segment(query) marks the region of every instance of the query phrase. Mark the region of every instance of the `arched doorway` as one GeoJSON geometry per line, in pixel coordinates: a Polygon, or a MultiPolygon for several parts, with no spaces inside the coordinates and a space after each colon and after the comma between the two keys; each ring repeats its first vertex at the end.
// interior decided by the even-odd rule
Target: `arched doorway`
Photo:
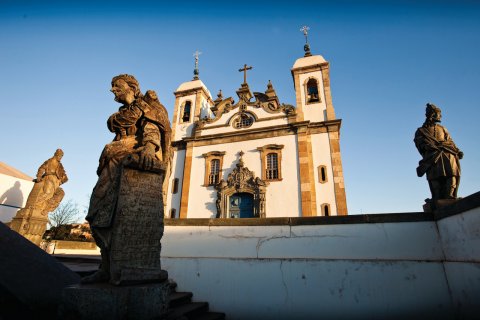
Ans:
{"type": "Polygon", "coordinates": [[[235,193],[229,197],[229,214],[230,218],[254,218],[254,203],[253,194],[243,192],[241,193],[235,193]]]}

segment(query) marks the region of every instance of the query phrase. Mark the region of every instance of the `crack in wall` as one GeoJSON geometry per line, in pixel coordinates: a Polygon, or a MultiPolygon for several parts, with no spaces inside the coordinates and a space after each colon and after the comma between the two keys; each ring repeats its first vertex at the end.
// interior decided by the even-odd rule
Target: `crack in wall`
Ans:
{"type": "Polygon", "coordinates": [[[279,267],[281,275],[282,283],[283,286],[285,290],[285,299],[284,304],[287,304],[289,300],[289,296],[288,287],[285,281],[283,269],[283,259],[280,263],[279,267]]]}

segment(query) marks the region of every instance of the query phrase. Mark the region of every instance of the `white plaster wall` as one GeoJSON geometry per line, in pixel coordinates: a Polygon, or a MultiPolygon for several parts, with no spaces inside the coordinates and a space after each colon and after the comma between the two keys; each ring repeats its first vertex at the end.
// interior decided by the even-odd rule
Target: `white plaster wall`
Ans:
{"type": "Polygon", "coordinates": [[[185,137],[191,136],[193,128],[194,118],[196,107],[197,109],[196,102],[196,94],[192,94],[178,98],[178,107],[179,109],[177,113],[177,118],[173,120],[177,123],[175,133],[175,140],[180,140],[185,137]],[[181,123],[181,119],[183,115],[183,104],[188,100],[192,102],[191,109],[190,122],[181,123]]]}
{"type": "Polygon", "coordinates": [[[283,116],[283,118],[267,120],[263,121],[255,121],[250,127],[242,129],[236,129],[232,127],[232,118],[239,112],[238,108],[233,110],[228,113],[222,115],[217,121],[207,124],[202,131],[202,135],[218,134],[222,133],[233,132],[237,132],[245,130],[255,129],[288,124],[287,117],[283,112],[277,113],[269,113],[265,111],[261,108],[256,108],[248,106],[246,110],[251,113],[255,114],[259,120],[264,119],[275,117],[283,116]],[[228,126],[216,127],[220,125],[226,125],[228,126]]]}
{"type": "Polygon", "coordinates": [[[163,241],[162,257],[190,258],[199,258],[206,257],[239,259],[244,258],[277,259],[275,258],[346,260],[392,260],[439,261],[444,258],[437,229],[433,221],[417,222],[361,224],[317,225],[293,226],[284,225],[278,226],[166,226],[163,241]]]}
{"type": "Polygon", "coordinates": [[[326,100],[324,92],[322,74],[320,70],[317,71],[300,74],[299,78],[300,80],[300,89],[301,99],[303,107],[304,116],[304,120],[309,120],[313,122],[317,122],[326,121],[326,100]],[[318,92],[321,99],[320,103],[306,104],[305,88],[306,88],[305,84],[306,80],[311,77],[317,78],[318,84],[318,92]]]}
{"type": "Polygon", "coordinates": [[[438,223],[441,238],[447,259],[454,261],[470,261],[480,263],[480,206],[462,213],[441,219],[438,223]]]}
{"type": "Polygon", "coordinates": [[[172,163],[172,172],[170,176],[169,181],[167,192],[167,203],[165,215],[169,216],[171,208],[175,208],[176,212],[176,217],[178,217],[179,213],[183,182],[183,172],[185,159],[185,155],[186,151],[184,150],[180,150],[175,152],[174,151],[174,155],[172,163]],[[178,189],[177,194],[172,194],[173,181],[175,178],[179,178],[178,189]]]}
{"type": "Polygon", "coordinates": [[[179,291],[193,291],[195,301],[208,301],[212,310],[226,312],[228,319],[382,319],[402,316],[447,319],[451,318],[453,310],[442,263],[443,255],[435,222],[295,226],[166,226],[162,244],[162,266],[177,283],[179,291]]]}
{"type": "Polygon", "coordinates": [[[330,145],[328,133],[311,134],[311,139],[313,158],[314,174],[316,193],[317,215],[323,215],[321,208],[322,203],[326,203],[330,204],[330,215],[337,215],[337,211],[334,187],[333,171],[331,158],[330,145]],[[320,183],[318,168],[321,165],[325,165],[327,172],[327,183],[320,183]]]}
{"type": "Polygon", "coordinates": [[[23,208],[25,205],[28,197],[35,182],[31,181],[22,179],[3,174],[0,174],[0,205],[0,222],[8,222],[12,220],[19,208],[23,208]]]}
{"type": "Polygon", "coordinates": [[[236,166],[239,158],[238,154],[241,150],[245,153],[243,157],[244,163],[249,170],[254,172],[255,176],[261,177],[261,162],[260,153],[256,148],[269,144],[283,144],[282,157],[282,181],[272,182],[267,186],[266,201],[266,207],[267,217],[279,217],[298,216],[301,211],[299,190],[298,185],[298,164],[296,139],[294,135],[224,144],[194,147],[192,158],[192,171],[190,185],[188,218],[206,218],[215,217],[216,211],[215,201],[216,199],[216,192],[213,186],[208,187],[204,187],[205,164],[205,160],[202,154],[212,151],[226,151],[223,161],[222,178],[226,180],[228,176],[236,166]]]}

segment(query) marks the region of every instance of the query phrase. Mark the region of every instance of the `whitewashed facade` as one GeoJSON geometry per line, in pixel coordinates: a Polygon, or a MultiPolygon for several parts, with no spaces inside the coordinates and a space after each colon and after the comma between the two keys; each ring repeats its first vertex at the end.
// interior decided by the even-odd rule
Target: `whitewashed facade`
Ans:
{"type": "Polygon", "coordinates": [[[296,106],[280,103],[271,82],[264,93],[252,92],[245,81],[237,91],[238,99],[223,98],[221,94],[214,100],[204,83],[198,78],[180,85],[175,92],[176,97],[172,125],[174,153],[171,174],[167,193],[166,216],[174,218],[233,218],[321,216],[346,215],[347,209],[339,142],[341,120],[335,118],[330,89],[329,64],[321,55],[306,55],[295,62],[291,70],[296,97],[296,106]]]}

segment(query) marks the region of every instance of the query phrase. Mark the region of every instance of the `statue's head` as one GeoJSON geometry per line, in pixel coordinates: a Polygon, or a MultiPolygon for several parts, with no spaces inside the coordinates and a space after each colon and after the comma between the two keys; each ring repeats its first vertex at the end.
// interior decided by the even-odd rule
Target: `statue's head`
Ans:
{"type": "Polygon", "coordinates": [[[54,154],[54,155],[56,158],[60,159],[62,158],[64,154],[62,150],[61,149],[57,149],[54,154]]]}
{"type": "Polygon", "coordinates": [[[426,117],[428,121],[436,122],[440,122],[441,120],[441,109],[431,103],[427,103],[426,106],[426,117]]]}
{"type": "Polygon", "coordinates": [[[115,96],[115,101],[122,103],[129,104],[137,98],[141,96],[140,86],[138,82],[133,75],[123,74],[117,76],[113,78],[111,83],[112,87],[111,91],[115,96]]]}

